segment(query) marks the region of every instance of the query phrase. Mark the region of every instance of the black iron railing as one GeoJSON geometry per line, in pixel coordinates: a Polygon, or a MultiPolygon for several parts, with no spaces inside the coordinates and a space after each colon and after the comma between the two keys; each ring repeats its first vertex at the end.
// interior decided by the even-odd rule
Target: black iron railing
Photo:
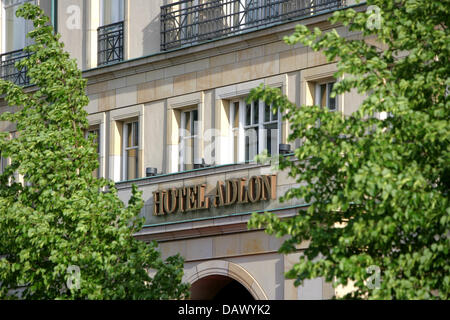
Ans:
{"type": "Polygon", "coordinates": [[[115,23],[103,26],[98,28],[98,66],[115,63],[118,62],[123,61],[124,35],[123,21],[121,22],[115,23]]]}
{"type": "Polygon", "coordinates": [[[329,10],[334,10],[345,5],[345,0],[183,0],[161,7],[161,50],[166,50],[186,45],[202,42],[208,40],[236,34],[243,31],[289,20],[304,16],[312,15],[329,10]]]}
{"type": "Polygon", "coordinates": [[[5,80],[10,81],[18,85],[28,85],[30,81],[27,75],[27,68],[25,68],[18,70],[15,65],[17,62],[31,55],[30,53],[22,50],[15,50],[17,51],[8,52],[0,55],[0,77],[5,80]]]}

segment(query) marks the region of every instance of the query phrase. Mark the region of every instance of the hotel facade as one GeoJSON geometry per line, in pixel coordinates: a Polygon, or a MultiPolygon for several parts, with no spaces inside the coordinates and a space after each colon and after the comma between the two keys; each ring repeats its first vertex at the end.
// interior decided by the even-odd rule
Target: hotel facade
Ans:
{"type": "MultiPolygon", "coordinates": [[[[365,5],[351,0],[182,0],[36,0],[32,2],[43,8],[60,34],[66,49],[77,62],[88,82],[87,93],[91,103],[86,107],[90,128],[86,135],[94,134],[98,143],[99,169],[93,174],[115,181],[121,199],[127,204],[133,183],[142,191],[145,204],[141,214],[145,219],[144,228],[134,236],[143,241],[157,240],[163,257],[179,253],[185,258],[185,281],[191,283],[191,299],[328,299],[343,293],[321,278],[309,280],[299,287],[283,276],[298,260],[308,243],[299,244],[296,254],[284,255],[277,252],[284,240],[267,235],[263,230],[248,230],[247,223],[253,212],[274,212],[280,217],[294,216],[307,209],[308,203],[297,198],[283,203],[277,200],[288,190],[299,185],[285,172],[275,172],[271,164],[254,162],[254,156],[264,150],[273,155],[280,154],[290,158],[299,141],[288,145],[289,124],[261,101],[247,104],[245,99],[251,90],[261,84],[278,88],[299,106],[317,104],[334,112],[349,115],[358,108],[363,99],[355,91],[333,98],[329,95],[335,80],[336,63],[328,63],[323,55],[301,45],[289,46],[282,41],[283,37],[291,34],[298,23],[328,31],[333,29],[327,20],[333,12],[350,6],[356,10],[366,10],[365,5]]],[[[24,0],[2,0],[0,73],[1,77],[25,86],[30,85],[26,74],[15,69],[14,62],[24,57],[23,49],[30,41],[24,36],[31,28],[29,23],[16,17],[13,13],[24,0]]],[[[351,33],[343,26],[335,26],[338,33],[350,39],[361,39],[361,34],[351,33]]],[[[0,123],[0,131],[15,132],[14,124],[0,123]]],[[[1,100],[0,113],[11,109],[1,100]]],[[[2,159],[2,167],[8,159],[2,159]]]]}

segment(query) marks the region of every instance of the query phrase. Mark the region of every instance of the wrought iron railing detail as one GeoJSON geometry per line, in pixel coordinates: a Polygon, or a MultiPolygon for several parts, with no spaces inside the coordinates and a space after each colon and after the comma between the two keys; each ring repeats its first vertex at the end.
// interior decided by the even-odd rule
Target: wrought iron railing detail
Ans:
{"type": "Polygon", "coordinates": [[[30,52],[26,52],[21,49],[14,51],[5,53],[0,55],[0,77],[5,80],[10,81],[18,85],[29,85],[30,83],[29,77],[27,75],[27,68],[25,67],[20,70],[16,68],[15,64],[25,58],[30,56],[30,52]]]}
{"type": "Polygon", "coordinates": [[[122,61],[123,61],[124,35],[124,26],[123,21],[120,22],[98,27],[98,66],[116,63],[122,61]]]}
{"type": "Polygon", "coordinates": [[[161,51],[231,35],[237,34],[245,30],[250,30],[276,23],[282,22],[300,17],[304,17],[330,10],[335,10],[345,5],[345,0],[181,0],[161,7],[161,51]]]}

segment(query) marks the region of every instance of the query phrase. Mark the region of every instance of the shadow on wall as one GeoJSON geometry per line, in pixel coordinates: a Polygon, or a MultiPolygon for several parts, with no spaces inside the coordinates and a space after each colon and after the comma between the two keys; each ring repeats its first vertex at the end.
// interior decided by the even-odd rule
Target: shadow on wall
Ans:
{"type": "Polygon", "coordinates": [[[160,15],[158,14],[143,30],[142,47],[143,48],[142,57],[150,54],[160,52],[160,15]]]}

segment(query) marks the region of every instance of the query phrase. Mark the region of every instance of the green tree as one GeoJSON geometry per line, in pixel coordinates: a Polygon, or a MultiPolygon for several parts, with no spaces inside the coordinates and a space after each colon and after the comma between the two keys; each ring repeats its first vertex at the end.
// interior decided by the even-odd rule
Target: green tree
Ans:
{"type": "Polygon", "coordinates": [[[0,81],[0,91],[9,106],[16,106],[16,112],[2,114],[0,119],[17,125],[17,135],[11,139],[6,132],[1,133],[0,148],[3,157],[9,157],[11,162],[0,178],[0,298],[15,298],[20,287],[22,298],[35,299],[174,299],[186,297],[188,293],[188,285],[182,283],[183,261],[179,255],[170,257],[163,262],[155,243],[146,244],[133,238],[133,233],[140,230],[143,222],[138,216],[143,204],[140,194],[135,186],[127,207],[120,201],[113,183],[105,180],[93,178],[92,172],[98,165],[96,149],[91,140],[83,137],[88,125],[84,108],[89,103],[85,93],[86,82],[76,64],[64,50],[42,10],[36,6],[26,3],[17,12],[17,16],[33,21],[35,29],[28,34],[35,42],[24,50],[33,54],[16,65],[20,69],[27,68],[27,74],[35,87],[23,88],[10,82],[0,81]],[[14,177],[17,172],[25,177],[25,183],[18,183],[14,177]],[[79,276],[70,272],[80,270],[79,276]]]}
{"type": "Polygon", "coordinates": [[[278,168],[287,171],[301,186],[288,191],[281,199],[302,198],[311,204],[306,211],[301,211],[292,218],[281,220],[273,214],[253,215],[249,227],[265,227],[269,234],[288,237],[279,250],[286,254],[295,252],[295,245],[309,239],[309,246],[296,264],[286,274],[287,278],[297,279],[294,284],[299,285],[306,279],[322,277],[336,286],[353,280],[357,290],[345,297],[379,299],[448,299],[450,291],[449,234],[450,213],[449,202],[450,168],[449,97],[450,46],[448,26],[450,12],[450,1],[432,0],[368,0],[367,4],[372,10],[357,12],[352,8],[335,12],[330,19],[330,23],[347,26],[352,32],[360,32],[365,40],[350,40],[339,36],[335,30],[324,33],[318,29],[310,30],[302,25],[297,25],[294,33],[284,39],[289,44],[301,43],[315,51],[322,51],[329,62],[338,62],[335,78],[339,80],[333,90],[333,95],[342,94],[354,88],[366,97],[357,111],[348,116],[322,109],[317,106],[295,106],[277,89],[259,87],[251,93],[250,99],[262,99],[285,113],[284,119],[289,121],[291,132],[288,141],[302,140],[301,146],[295,150],[295,162],[280,157],[278,168]],[[378,267],[380,271],[380,285],[377,289],[373,272],[378,267]],[[389,116],[385,119],[376,116],[383,112],[389,116]]]}

